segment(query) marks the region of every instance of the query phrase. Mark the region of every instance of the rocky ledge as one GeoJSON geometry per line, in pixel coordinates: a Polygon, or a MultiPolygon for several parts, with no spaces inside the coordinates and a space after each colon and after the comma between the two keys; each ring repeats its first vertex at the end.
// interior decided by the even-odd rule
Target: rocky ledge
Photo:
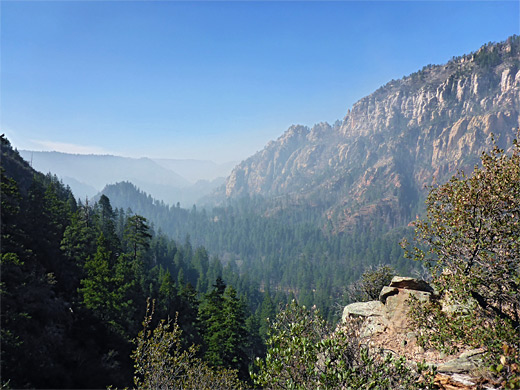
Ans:
{"type": "MultiPolygon", "coordinates": [[[[389,285],[383,288],[377,301],[359,302],[347,305],[344,309],[342,319],[344,323],[349,318],[363,318],[364,320],[361,330],[361,335],[370,346],[383,349],[398,355],[404,356],[409,360],[419,362],[425,361],[436,366],[438,371],[437,382],[441,389],[476,389],[478,380],[475,374],[481,366],[484,349],[468,349],[462,350],[456,355],[447,355],[435,350],[426,351],[417,344],[417,329],[412,329],[408,318],[409,300],[414,298],[422,302],[427,302],[433,299],[439,299],[438,294],[427,282],[413,278],[396,276],[389,285]]],[[[493,389],[493,387],[480,386],[485,389],[493,389]]]]}

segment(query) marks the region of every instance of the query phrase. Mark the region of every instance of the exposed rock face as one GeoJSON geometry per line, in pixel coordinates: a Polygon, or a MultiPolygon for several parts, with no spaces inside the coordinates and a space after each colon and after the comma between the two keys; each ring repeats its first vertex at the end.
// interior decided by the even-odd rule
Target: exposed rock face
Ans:
{"type": "Polygon", "coordinates": [[[269,198],[283,196],[296,202],[319,203],[337,230],[343,230],[363,219],[377,216],[390,225],[406,223],[415,216],[411,210],[419,201],[425,185],[431,185],[435,178],[440,181],[460,169],[471,170],[482,151],[490,147],[492,132],[500,137],[499,145],[510,145],[520,121],[520,38],[512,37],[505,42],[483,47],[475,53],[454,59],[445,65],[430,66],[398,81],[392,81],[353,105],[343,120],[332,125],[320,123],[311,128],[292,125],[279,139],[271,142],[262,150],[236,167],[221,190],[228,197],[239,197],[245,195],[261,195],[269,198]]]}
{"type": "Polygon", "coordinates": [[[399,289],[396,287],[385,286],[381,291],[380,295],[379,296],[379,300],[384,304],[385,304],[388,297],[391,296],[396,295],[399,293],[399,289]]]}
{"type": "Polygon", "coordinates": [[[478,368],[480,363],[482,365],[482,359],[484,351],[481,349],[474,349],[461,354],[460,356],[455,359],[450,360],[444,363],[438,365],[438,372],[463,373],[470,372],[478,368]]]}
{"type": "Polygon", "coordinates": [[[353,303],[345,307],[342,317],[343,321],[348,317],[363,317],[384,316],[384,305],[379,301],[370,301],[368,302],[363,302],[353,303]]]}

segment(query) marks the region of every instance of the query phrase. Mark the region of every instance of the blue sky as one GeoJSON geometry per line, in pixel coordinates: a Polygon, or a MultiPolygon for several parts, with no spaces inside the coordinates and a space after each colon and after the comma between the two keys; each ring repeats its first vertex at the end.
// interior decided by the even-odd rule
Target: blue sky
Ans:
{"type": "Polygon", "coordinates": [[[444,63],[452,57],[475,51],[483,44],[520,33],[520,1],[382,1],[286,2],[118,1],[0,1],[1,43],[0,127],[18,149],[51,150],[78,153],[106,153],[135,157],[187,158],[208,159],[221,162],[246,158],[280,135],[292,124],[312,125],[317,122],[341,119],[355,102],[389,81],[411,73],[430,63],[444,63]]]}

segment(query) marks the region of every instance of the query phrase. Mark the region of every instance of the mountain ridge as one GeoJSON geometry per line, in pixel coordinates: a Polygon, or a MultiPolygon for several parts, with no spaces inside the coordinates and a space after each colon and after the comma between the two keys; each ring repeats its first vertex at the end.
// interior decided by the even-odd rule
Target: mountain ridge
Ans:
{"type": "Polygon", "coordinates": [[[420,209],[425,187],[454,174],[459,169],[468,170],[476,163],[481,152],[491,146],[491,132],[499,137],[499,145],[508,145],[516,133],[512,130],[520,125],[520,39],[515,35],[502,42],[484,45],[476,52],[454,58],[445,65],[427,65],[421,70],[399,80],[393,80],[354,104],[343,119],[332,125],[322,122],[311,127],[293,125],[275,141],[271,141],[259,152],[239,164],[215,194],[217,200],[259,195],[267,198],[284,197],[294,202],[319,202],[326,210],[323,216],[332,222],[336,231],[343,231],[354,224],[376,217],[391,226],[407,224],[420,209]]]}
{"type": "MultiPolygon", "coordinates": [[[[210,179],[200,179],[192,182],[169,167],[178,160],[179,166],[189,173],[190,166],[197,165],[200,161],[194,160],[190,161],[169,159],[156,160],[147,157],[131,158],[119,156],[91,154],[87,155],[58,152],[50,152],[19,150],[20,155],[39,171],[56,174],[67,185],[71,188],[76,197],[82,198],[95,196],[107,185],[123,181],[130,181],[156,198],[171,204],[181,203],[190,205],[195,203],[198,198],[207,194],[223,182],[223,178],[215,177],[211,179],[218,171],[219,165],[215,163],[215,169],[206,176],[210,179]]],[[[213,167],[212,163],[207,161],[200,162],[205,167],[213,167]]]]}

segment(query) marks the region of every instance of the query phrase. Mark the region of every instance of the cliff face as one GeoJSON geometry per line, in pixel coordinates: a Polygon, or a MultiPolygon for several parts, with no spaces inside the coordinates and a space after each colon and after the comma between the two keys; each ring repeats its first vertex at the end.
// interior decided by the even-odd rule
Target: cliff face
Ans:
{"type": "Polygon", "coordinates": [[[425,185],[431,185],[435,179],[440,182],[460,169],[470,171],[482,151],[490,148],[492,131],[499,139],[499,145],[510,145],[520,121],[520,38],[513,37],[502,43],[485,45],[475,53],[457,58],[444,65],[427,67],[398,81],[392,81],[353,105],[343,120],[332,125],[321,123],[309,128],[302,126],[291,126],[282,136],[236,167],[221,190],[229,198],[258,194],[268,198],[283,196],[288,199],[318,203],[326,209],[326,214],[337,230],[343,230],[357,221],[378,216],[391,225],[406,223],[412,219],[425,185]]]}

